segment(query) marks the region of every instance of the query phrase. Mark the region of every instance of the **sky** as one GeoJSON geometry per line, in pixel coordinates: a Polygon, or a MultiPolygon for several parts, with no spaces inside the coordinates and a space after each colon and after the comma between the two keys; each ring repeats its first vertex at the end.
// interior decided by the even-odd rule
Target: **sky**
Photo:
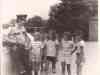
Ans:
{"type": "Polygon", "coordinates": [[[11,19],[16,17],[16,14],[28,14],[28,17],[31,17],[35,15],[38,15],[45,19],[48,19],[48,14],[50,10],[50,6],[54,5],[55,4],[59,3],[59,0],[1,0],[0,4],[1,2],[0,6],[1,4],[1,17],[0,20],[1,18],[2,22],[5,22],[11,19]]]}

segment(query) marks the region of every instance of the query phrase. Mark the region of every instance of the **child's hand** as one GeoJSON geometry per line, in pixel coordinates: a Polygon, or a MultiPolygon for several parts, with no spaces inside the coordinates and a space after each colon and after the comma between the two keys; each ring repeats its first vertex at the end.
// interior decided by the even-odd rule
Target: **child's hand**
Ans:
{"type": "Polygon", "coordinates": [[[73,55],[73,52],[71,52],[70,55],[73,55]]]}

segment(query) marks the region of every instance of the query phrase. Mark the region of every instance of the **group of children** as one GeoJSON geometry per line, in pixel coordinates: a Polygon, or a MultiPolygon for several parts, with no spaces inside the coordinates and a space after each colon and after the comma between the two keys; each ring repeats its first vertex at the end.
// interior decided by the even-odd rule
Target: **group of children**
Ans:
{"type": "Polygon", "coordinates": [[[76,54],[76,59],[77,71],[77,75],[81,75],[82,63],[85,61],[84,56],[84,46],[85,44],[83,40],[82,39],[82,35],[80,34],[75,33],[72,37],[72,34],[69,32],[64,32],[63,35],[59,35],[59,36],[52,30],[48,31],[48,33],[46,32],[40,32],[28,33],[24,27],[26,16],[27,15],[18,15],[17,18],[18,18],[15,24],[11,24],[13,25],[9,27],[4,27],[3,42],[3,46],[9,50],[11,51],[11,56],[14,60],[12,61],[15,61],[14,64],[18,63],[18,65],[15,67],[18,67],[18,70],[24,70],[22,71],[21,71],[21,75],[23,74],[26,75],[32,75],[28,73],[32,70],[34,73],[34,75],[38,75],[38,74],[41,69],[42,73],[44,70],[46,74],[47,75],[49,70],[50,70],[50,65],[52,65],[51,69],[54,74],[56,71],[56,62],[61,62],[62,74],[63,75],[65,75],[65,69],[67,65],[67,69],[68,75],[71,75],[71,65],[73,58],[72,59],[73,54],[76,54]],[[20,62],[21,65],[19,65],[20,62]],[[32,68],[32,69],[30,68],[31,66],[32,68]]]}
{"type": "Polygon", "coordinates": [[[57,34],[56,34],[52,31],[50,31],[50,32],[42,34],[43,33],[38,32],[32,33],[32,37],[30,38],[31,40],[31,44],[30,42],[31,47],[29,55],[30,55],[30,60],[32,64],[32,70],[34,71],[34,75],[38,75],[39,71],[43,71],[41,72],[45,71],[46,75],[47,75],[50,68],[50,64],[52,65],[52,69],[51,67],[52,73],[56,73],[56,62],[60,60],[58,59],[60,59],[62,71],[62,75],[65,75],[65,69],[67,65],[67,69],[68,75],[71,75],[71,64],[73,59],[72,57],[75,52],[76,56],[76,60],[77,70],[77,75],[81,75],[82,64],[85,60],[84,59],[84,44],[85,44],[83,40],[82,39],[82,35],[77,33],[74,34],[73,39],[72,38],[72,34],[69,32],[64,32],[60,39],[58,38],[57,34]]]}

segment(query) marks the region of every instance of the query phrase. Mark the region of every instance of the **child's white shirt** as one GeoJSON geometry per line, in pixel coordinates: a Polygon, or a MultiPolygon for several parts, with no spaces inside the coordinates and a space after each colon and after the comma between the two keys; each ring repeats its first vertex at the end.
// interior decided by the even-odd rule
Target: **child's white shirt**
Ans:
{"type": "Polygon", "coordinates": [[[43,45],[41,41],[35,41],[31,42],[32,44],[32,53],[36,55],[36,56],[40,56],[41,49],[43,48],[43,45]]]}
{"type": "Polygon", "coordinates": [[[77,46],[77,51],[75,52],[80,53],[80,49],[81,51],[80,47],[83,47],[84,49],[85,45],[85,44],[84,40],[82,40],[80,41],[74,45],[77,46]]]}
{"type": "Polygon", "coordinates": [[[47,49],[47,56],[56,56],[56,45],[58,45],[58,41],[57,40],[53,41],[52,40],[48,40],[46,43],[47,49]]]}

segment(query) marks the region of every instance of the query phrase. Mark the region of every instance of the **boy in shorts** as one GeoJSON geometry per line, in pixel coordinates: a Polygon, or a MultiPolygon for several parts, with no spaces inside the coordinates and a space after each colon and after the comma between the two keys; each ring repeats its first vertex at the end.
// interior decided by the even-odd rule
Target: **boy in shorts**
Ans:
{"type": "Polygon", "coordinates": [[[51,33],[49,36],[47,41],[46,42],[47,55],[46,56],[48,63],[48,70],[49,68],[50,62],[52,65],[52,72],[55,73],[56,71],[56,66],[57,54],[58,50],[57,52],[58,48],[58,44],[59,45],[58,39],[57,41],[54,33],[51,33]]]}
{"type": "Polygon", "coordinates": [[[47,70],[46,67],[47,62],[46,57],[46,52],[47,54],[46,50],[46,46],[47,38],[47,33],[45,31],[43,34],[42,32],[42,36],[41,39],[44,45],[43,50],[42,48],[42,52],[41,61],[42,59],[41,64],[41,71],[42,73],[46,71],[47,70]]]}

